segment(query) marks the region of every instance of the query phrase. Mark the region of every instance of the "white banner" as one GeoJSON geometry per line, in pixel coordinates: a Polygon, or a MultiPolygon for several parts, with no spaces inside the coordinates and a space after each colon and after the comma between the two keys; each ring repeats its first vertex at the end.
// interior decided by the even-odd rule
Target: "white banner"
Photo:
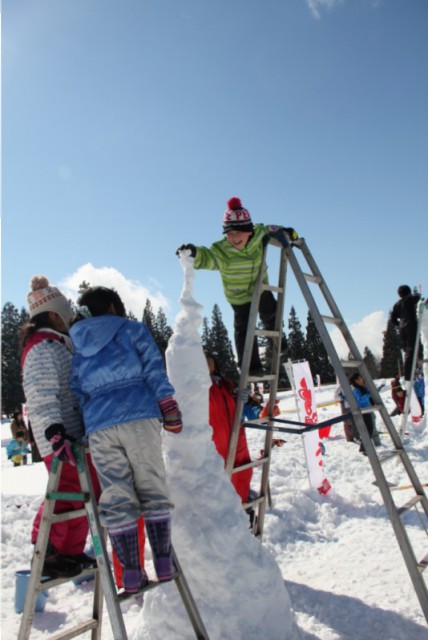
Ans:
{"type": "MultiPolygon", "coordinates": [[[[294,381],[294,390],[296,395],[299,418],[299,421],[304,422],[309,425],[317,424],[318,420],[314,384],[308,361],[298,362],[292,364],[292,369],[294,381]]],[[[324,473],[322,457],[322,448],[318,430],[302,433],[305,454],[310,483],[312,487],[317,489],[319,493],[323,495],[327,494],[331,487],[324,473]]]]}

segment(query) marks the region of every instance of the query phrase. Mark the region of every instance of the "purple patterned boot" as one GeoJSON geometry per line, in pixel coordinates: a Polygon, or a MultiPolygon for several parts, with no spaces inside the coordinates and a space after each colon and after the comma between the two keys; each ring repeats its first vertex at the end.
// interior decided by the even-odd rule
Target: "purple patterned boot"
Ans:
{"type": "Polygon", "coordinates": [[[174,567],[171,555],[171,517],[169,511],[159,511],[150,513],[145,515],[145,524],[149,540],[153,554],[153,559],[156,573],[159,581],[167,581],[172,579],[174,572],[174,567]]]}
{"type": "Polygon", "coordinates": [[[149,582],[146,572],[140,567],[138,528],[137,522],[120,526],[108,528],[109,536],[113,547],[119,561],[123,567],[123,579],[124,589],[126,593],[136,593],[145,587],[149,582]]]}

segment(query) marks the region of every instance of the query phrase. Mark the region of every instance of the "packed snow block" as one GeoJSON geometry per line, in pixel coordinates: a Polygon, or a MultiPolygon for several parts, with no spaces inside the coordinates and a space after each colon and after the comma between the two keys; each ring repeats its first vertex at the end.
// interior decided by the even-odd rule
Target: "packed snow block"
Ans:
{"type": "MultiPolygon", "coordinates": [[[[176,397],[183,414],[183,432],[177,435],[167,434],[163,435],[167,476],[175,508],[172,514],[172,543],[211,640],[223,640],[227,638],[255,640],[265,637],[271,640],[297,640],[298,636],[288,594],[279,568],[272,556],[254,537],[249,530],[249,519],[224,467],[224,461],[217,452],[212,441],[212,431],[208,419],[208,391],[211,383],[199,332],[202,321],[202,307],[192,299],[193,269],[191,263],[182,258],[185,275],[185,284],[181,300],[182,310],[178,316],[166,355],[168,374],[176,392],[176,397]]],[[[140,625],[132,640],[162,640],[169,638],[184,640],[194,637],[194,633],[175,584],[170,583],[147,594],[140,619],[140,625]]]]}

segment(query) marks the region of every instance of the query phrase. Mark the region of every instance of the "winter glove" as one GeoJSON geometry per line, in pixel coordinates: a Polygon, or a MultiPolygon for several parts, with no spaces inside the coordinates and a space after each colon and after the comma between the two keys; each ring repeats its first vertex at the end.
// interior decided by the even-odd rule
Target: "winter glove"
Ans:
{"type": "Polygon", "coordinates": [[[291,241],[297,240],[299,238],[298,234],[295,229],[294,229],[290,227],[288,228],[283,228],[283,229],[287,234],[289,237],[291,241]]]}
{"type": "Polygon", "coordinates": [[[182,415],[177,403],[171,395],[159,401],[159,407],[161,411],[163,418],[163,426],[166,431],[173,433],[180,433],[182,430],[182,415]]]}
{"type": "Polygon", "coordinates": [[[71,438],[66,434],[64,426],[59,423],[54,423],[47,428],[44,433],[47,440],[51,443],[53,451],[57,458],[63,462],[67,462],[74,466],[76,466],[75,460],[71,450],[70,443],[71,438]]]}
{"type": "Polygon", "coordinates": [[[184,250],[190,250],[190,257],[194,258],[196,256],[197,250],[196,246],[192,244],[188,243],[189,244],[183,244],[177,248],[176,253],[178,256],[180,252],[184,250]]]}
{"type": "Polygon", "coordinates": [[[280,231],[284,231],[289,237],[291,241],[297,240],[299,237],[297,232],[293,228],[289,227],[284,227],[276,225],[269,225],[269,234],[275,234],[280,231]]]}

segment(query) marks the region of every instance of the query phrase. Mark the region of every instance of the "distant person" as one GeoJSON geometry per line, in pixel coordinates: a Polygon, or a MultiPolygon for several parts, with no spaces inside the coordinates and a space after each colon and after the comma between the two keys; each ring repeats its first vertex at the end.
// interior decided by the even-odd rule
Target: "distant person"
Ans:
{"type": "MultiPolygon", "coordinates": [[[[253,224],[250,214],[237,197],[231,197],[228,202],[223,218],[223,233],[226,237],[212,244],[210,248],[191,244],[183,244],[177,250],[177,254],[182,250],[189,249],[194,260],[194,269],[220,270],[226,299],[231,304],[234,314],[234,335],[239,368],[242,364],[251,304],[257,279],[262,265],[264,248],[270,234],[283,230],[291,240],[298,240],[298,233],[292,228],[286,228],[261,224],[253,224]]],[[[274,331],[277,302],[271,291],[264,290],[260,298],[259,313],[264,329],[274,331]]],[[[257,342],[255,339],[252,351],[250,366],[250,375],[257,376],[264,373],[258,350],[257,342]]],[[[268,283],[267,267],[265,267],[263,282],[268,283]]]]}
{"type": "Polygon", "coordinates": [[[30,434],[28,429],[23,418],[22,410],[19,410],[14,412],[12,421],[10,425],[12,437],[15,438],[18,431],[23,433],[23,439],[27,445],[30,441],[30,434]]]}
{"type": "MultiPolygon", "coordinates": [[[[72,347],[68,332],[72,311],[70,304],[58,288],[51,285],[45,276],[34,276],[31,281],[31,290],[27,296],[30,319],[21,329],[23,385],[28,413],[34,437],[46,468],[50,471],[55,456],[63,463],[58,491],[66,493],[81,493],[80,482],[70,444],[83,436],[82,419],[77,400],[70,388],[72,347]]],[[[53,523],[50,528],[49,539],[42,574],[54,578],[75,576],[84,568],[94,566],[94,560],[84,553],[89,527],[87,515],[80,517],[53,523]]],[[[68,500],[56,500],[54,514],[83,509],[84,503],[68,500]]],[[[43,510],[43,501],[34,520],[31,538],[33,545],[37,541],[43,510]]],[[[88,460],[95,496],[99,497],[99,485],[95,470],[88,455],[88,460]]]]}
{"type": "Polygon", "coordinates": [[[394,325],[398,326],[402,350],[404,351],[404,377],[406,381],[411,381],[412,366],[415,350],[418,326],[417,313],[416,308],[421,297],[420,294],[412,294],[409,285],[400,285],[398,289],[399,300],[394,304],[391,315],[391,320],[394,325]]]}
{"type": "MultiPolygon", "coordinates": [[[[351,376],[350,381],[352,388],[353,394],[360,409],[364,409],[373,405],[373,401],[364,381],[364,380],[360,373],[356,373],[351,376]]],[[[370,438],[373,439],[374,431],[374,415],[371,413],[364,413],[362,416],[366,426],[370,438]]],[[[361,442],[359,451],[365,455],[367,455],[362,440],[361,442]]]]}
{"type": "Polygon", "coordinates": [[[243,421],[249,421],[254,420],[260,418],[260,415],[263,409],[263,398],[262,394],[258,392],[254,392],[253,394],[250,394],[246,403],[244,403],[242,415],[243,421]]]}
{"type": "Polygon", "coordinates": [[[14,438],[8,443],[7,448],[7,456],[13,463],[14,467],[28,464],[27,463],[27,456],[29,453],[29,449],[25,441],[25,435],[23,431],[17,431],[14,438]]]}
{"type": "Polygon", "coordinates": [[[182,429],[181,413],[174,397],[174,389],[168,379],[161,354],[145,323],[127,319],[124,305],[118,293],[105,287],[91,287],[80,296],[77,320],[70,331],[74,346],[72,385],[80,400],[83,411],[85,428],[93,461],[99,475],[102,491],[100,502],[100,516],[102,524],[106,527],[114,550],[123,568],[123,582],[126,593],[136,593],[149,583],[147,574],[141,567],[138,533],[138,522],[143,514],[153,555],[156,574],[160,581],[171,580],[174,572],[171,543],[171,511],[174,505],[170,501],[162,452],[161,426],[171,433],[179,434],[182,429]]]}
{"type": "Polygon", "coordinates": [[[416,373],[415,379],[413,384],[414,390],[419,402],[421,407],[422,415],[424,415],[425,395],[425,385],[423,373],[416,373]]]}
{"type": "MultiPolygon", "coordinates": [[[[213,432],[212,438],[217,451],[226,462],[228,456],[230,440],[234,421],[236,406],[233,383],[221,376],[216,359],[210,353],[205,352],[206,360],[212,383],[209,392],[209,422],[213,432]]],[[[250,468],[232,474],[231,481],[242,502],[247,502],[250,491],[250,485],[253,472],[250,468]]],[[[239,466],[251,462],[245,430],[241,425],[239,432],[234,465],[239,466]]]]}
{"type": "MultiPolygon", "coordinates": [[[[356,428],[353,421],[352,417],[344,420],[343,423],[345,438],[347,442],[360,443],[360,437],[356,428]]],[[[339,403],[342,415],[348,414],[350,411],[349,405],[346,400],[346,398],[340,385],[337,385],[334,390],[334,399],[339,403]]]]}
{"type": "Polygon", "coordinates": [[[403,389],[400,382],[400,377],[398,372],[391,381],[391,396],[396,406],[389,416],[393,417],[401,414],[404,412],[404,408],[406,396],[406,390],[403,389]]]}

